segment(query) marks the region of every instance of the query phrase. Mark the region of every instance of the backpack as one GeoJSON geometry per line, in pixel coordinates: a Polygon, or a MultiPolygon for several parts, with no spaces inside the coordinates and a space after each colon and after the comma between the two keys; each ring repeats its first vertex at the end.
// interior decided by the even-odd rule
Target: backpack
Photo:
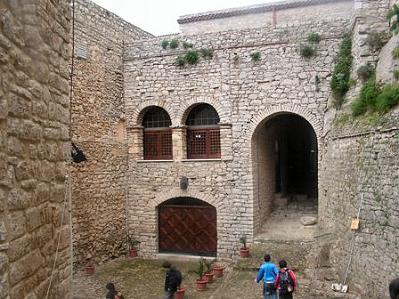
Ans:
{"type": "Polygon", "coordinates": [[[294,285],[290,273],[292,271],[287,269],[283,272],[280,271],[280,282],[279,280],[280,288],[280,292],[281,294],[285,294],[290,293],[294,291],[294,285]]]}

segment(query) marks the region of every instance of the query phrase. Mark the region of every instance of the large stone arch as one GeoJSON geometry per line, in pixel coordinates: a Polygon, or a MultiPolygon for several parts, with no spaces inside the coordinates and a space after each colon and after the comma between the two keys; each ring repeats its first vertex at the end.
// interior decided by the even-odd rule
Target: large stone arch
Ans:
{"type": "Polygon", "coordinates": [[[228,111],[222,107],[222,106],[219,101],[214,100],[216,99],[193,98],[193,99],[186,101],[181,107],[176,115],[177,118],[171,122],[174,123],[179,124],[183,126],[191,109],[190,108],[195,105],[200,104],[208,104],[212,106],[217,112],[219,116],[220,120],[220,123],[229,123],[230,119],[229,118],[228,111]]]}
{"type": "MultiPolygon", "coordinates": [[[[252,195],[254,200],[254,205],[260,207],[254,214],[254,230],[258,232],[261,226],[273,209],[274,195],[273,187],[269,186],[275,186],[274,159],[262,159],[262,157],[273,155],[273,145],[267,141],[265,134],[262,130],[267,122],[273,118],[282,115],[294,115],[302,119],[307,123],[311,131],[312,129],[317,152],[317,156],[316,165],[318,170],[321,166],[317,166],[320,162],[320,152],[323,126],[314,114],[307,109],[296,105],[281,105],[268,107],[253,118],[244,134],[245,143],[249,154],[249,160],[252,164],[249,169],[251,176],[252,195]]],[[[316,178],[315,185],[317,189],[318,181],[316,173],[316,178]]]]}
{"type": "Polygon", "coordinates": [[[320,147],[320,139],[322,135],[323,126],[321,122],[317,119],[315,115],[311,113],[308,109],[297,105],[281,105],[277,106],[270,106],[258,113],[258,115],[254,117],[248,127],[248,129],[244,137],[247,140],[251,140],[254,134],[256,129],[277,113],[291,113],[296,114],[300,116],[310,123],[314,130],[316,134],[319,145],[320,147]]]}
{"type": "Polygon", "coordinates": [[[211,205],[216,208],[218,213],[220,208],[218,203],[213,196],[199,191],[192,188],[189,190],[184,191],[177,187],[171,189],[170,188],[163,190],[155,197],[149,201],[148,206],[149,209],[154,209],[164,202],[170,199],[180,197],[189,197],[198,199],[203,201],[211,205]]]}
{"type": "Polygon", "coordinates": [[[144,111],[149,107],[156,106],[162,108],[168,113],[170,118],[171,118],[172,123],[172,127],[173,126],[177,125],[172,121],[177,118],[176,117],[174,111],[172,107],[169,103],[170,103],[170,101],[160,100],[149,100],[141,103],[137,106],[134,109],[132,114],[130,118],[131,122],[129,123],[133,126],[141,126],[144,114],[144,111]]]}

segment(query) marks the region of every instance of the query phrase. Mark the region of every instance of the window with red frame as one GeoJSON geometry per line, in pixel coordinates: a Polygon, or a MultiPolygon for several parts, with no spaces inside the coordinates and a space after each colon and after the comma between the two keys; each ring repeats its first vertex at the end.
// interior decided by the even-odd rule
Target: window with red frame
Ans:
{"type": "Polygon", "coordinates": [[[144,145],[144,160],[170,160],[173,158],[172,141],[172,132],[170,128],[171,122],[170,118],[167,112],[163,109],[159,107],[151,107],[145,112],[143,120],[144,134],[143,147],[144,145]]]}
{"type": "Polygon", "coordinates": [[[186,124],[188,126],[187,131],[187,159],[221,158],[220,142],[219,117],[215,109],[211,106],[207,104],[202,104],[193,108],[190,112],[187,119],[186,124]]]}

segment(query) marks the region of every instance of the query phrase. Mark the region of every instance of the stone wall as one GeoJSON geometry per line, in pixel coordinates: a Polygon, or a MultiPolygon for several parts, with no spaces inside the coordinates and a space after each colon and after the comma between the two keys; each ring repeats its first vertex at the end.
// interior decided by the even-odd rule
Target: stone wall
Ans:
{"type": "Polygon", "coordinates": [[[45,298],[52,271],[57,248],[58,252],[49,298],[69,298],[71,271],[71,250],[68,192],[66,163],[70,156],[69,134],[69,86],[70,28],[70,7],[65,1],[0,1],[0,209],[0,298],[45,298]]]}
{"type": "Polygon", "coordinates": [[[398,199],[399,189],[399,165],[397,155],[399,147],[399,135],[397,125],[399,115],[397,111],[385,117],[389,120],[386,125],[380,126],[376,129],[372,127],[345,125],[345,130],[334,130],[327,140],[323,162],[320,196],[321,208],[329,212],[322,220],[323,230],[333,232],[337,237],[338,242],[332,255],[333,261],[342,276],[345,271],[349,257],[351,233],[350,228],[351,219],[357,215],[360,206],[360,229],[355,238],[355,247],[349,281],[360,290],[363,298],[376,298],[387,292],[387,286],[390,280],[399,275],[397,267],[398,259],[397,246],[399,223],[398,199]]]}
{"type": "Polygon", "coordinates": [[[210,60],[201,59],[198,65],[181,68],[175,64],[175,59],[183,50],[163,50],[160,45],[162,37],[130,44],[125,53],[125,99],[129,153],[129,170],[128,174],[129,190],[129,226],[141,242],[141,250],[144,255],[151,256],[157,253],[157,206],[167,199],[182,196],[194,197],[206,201],[217,208],[218,257],[235,257],[240,236],[247,235],[250,242],[265,218],[264,208],[273,200],[270,195],[261,202],[254,201],[256,177],[252,167],[258,162],[251,149],[251,143],[257,140],[253,137],[255,130],[278,113],[294,113],[300,115],[311,124],[316,133],[319,146],[323,145],[323,133],[324,115],[330,94],[329,79],[338,47],[344,31],[348,30],[349,20],[338,18],[332,21],[305,22],[296,27],[278,26],[272,30],[263,28],[222,32],[198,35],[168,36],[193,43],[195,48],[205,47],[214,49],[214,57],[210,60]],[[220,117],[222,151],[220,160],[194,161],[185,159],[184,132],[185,117],[192,106],[198,103],[208,103],[216,109],[220,117]],[[143,109],[153,105],[163,107],[171,116],[175,149],[173,161],[143,161],[141,116],[143,109]],[[321,32],[322,37],[317,56],[310,59],[301,58],[298,52],[300,44],[305,42],[307,35],[313,31],[321,32]],[[182,175],[189,178],[189,187],[186,192],[179,189],[179,179],[182,175]],[[251,61],[250,54],[259,51],[262,59],[257,62],[251,61]],[[319,90],[314,83],[316,74],[321,80],[319,90]]]}
{"type": "Polygon", "coordinates": [[[87,161],[79,164],[73,164],[72,170],[73,188],[73,228],[74,260],[77,265],[82,265],[88,262],[100,262],[126,253],[127,248],[125,243],[127,234],[125,200],[126,202],[126,191],[125,178],[127,166],[127,149],[125,143],[125,114],[123,100],[123,71],[122,54],[125,42],[152,36],[90,1],[78,0],[75,4],[75,63],[73,99],[71,104],[72,122],[71,128],[72,134],[72,140],[86,155],[87,161]]]}
{"type": "MultiPolygon", "coordinates": [[[[328,211],[321,224],[324,232],[331,232],[335,241],[332,247],[331,258],[342,278],[349,260],[350,243],[354,233],[350,229],[351,219],[356,216],[360,207],[360,229],[355,234],[355,243],[349,281],[352,288],[356,288],[361,294],[361,298],[388,298],[387,287],[390,280],[399,276],[397,246],[399,223],[398,199],[399,189],[399,161],[397,157],[399,146],[399,136],[398,129],[399,111],[397,107],[387,114],[376,118],[369,115],[355,119],[349,116],[349,104],[337,116],[331,131],[326,137],[323,166],[321,171],[320,194],[321,209],[328,211]]],[[[389,65],[393,65],[391,51],[383,50],[398,38],[394,36],[381,52],[372,50],[366,42],[367,37],[372,31],[388,33],[388,23],[385,18],[391,1],[358,1],[355,5],[358,9],[355,14],[353,38],[354,42],[352,52],[354,57],[353,74],[361,64],[369,62],[375,65],[382,59],[389,65]]],[[[357,97],[361,82],[349,93],[347,103],[351,103],[357,97]]],[[[377,78],[381,75],[377,69],[377,78]]]]}
{"type": "MultiPolygon", "coordinates": [[[[244,14],[236,16],[211,18],[204,20],[193,21],[180,24],[180,31],[184,34],[196,34],[210,32],[214,32],[230,30],[238,30],[242,29],[263,27],[268,28],[274,27],[274,22],[278,25],[292,26],[300,24],[305,21],[312,22],[317,22],[321,20],[332,21],[338,18],[350,18],[353,10],[353,1],[344,1],[346,2],[327,3],[323,4],[291,8],[276,8],[274,14],[271,10],[259,13],[244,14]]],[[[217,12],[210,12],[209,14],[218,13],[217,12]]]]}

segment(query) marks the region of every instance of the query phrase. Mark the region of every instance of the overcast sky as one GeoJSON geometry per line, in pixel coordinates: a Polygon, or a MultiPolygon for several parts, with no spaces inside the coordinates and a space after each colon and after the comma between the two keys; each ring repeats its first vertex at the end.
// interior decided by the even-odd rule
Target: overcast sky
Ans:
{"type": "Polygon", "coordinates": [[[178,17],[183,15],[221,9],[273,2],[277,0],[195,0],[197,1],[189,0],[91,0],[133,24],[155,35],[159,35],[179,32],[179,28],[177,22],[178,17]]]}

